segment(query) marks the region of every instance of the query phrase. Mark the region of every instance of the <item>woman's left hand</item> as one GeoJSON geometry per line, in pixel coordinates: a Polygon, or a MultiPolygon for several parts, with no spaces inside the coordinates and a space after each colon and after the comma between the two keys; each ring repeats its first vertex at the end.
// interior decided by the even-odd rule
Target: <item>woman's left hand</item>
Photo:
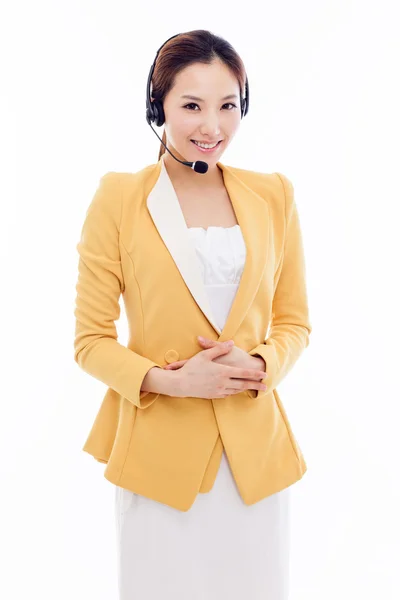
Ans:
{"type": "MultiPolygon", "coordinates": [[[[233,345],[231,349],[227,354],[217,357],[214,362],[230,366],[253,369],[258,369],[254,364],[254,357],[249,354],[237,346],[233,345]]],[[[204,350],[215,346],[223,342],[216,341],[205,338],[202,340],[198,338],[199,343],[204,350]]],[[[170,369],[175,370],[181,368],[189,359],[177,361],[164,366],[164,369],[170,369]]]]}

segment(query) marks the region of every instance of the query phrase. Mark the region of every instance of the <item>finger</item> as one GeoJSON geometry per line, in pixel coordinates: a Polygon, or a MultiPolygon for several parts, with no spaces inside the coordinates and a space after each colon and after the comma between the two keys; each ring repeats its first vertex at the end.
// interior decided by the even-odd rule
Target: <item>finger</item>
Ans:
{"type": "Polygon", "coordinates": [[[188,361],[184,360],[181,360],[183,361],[176,361],[165,366],[166,369],[177,368],[178,368],[182,366],[188,361]]]}
{"type": "Polygon", "coordinates": [[[221,342],[213,340],[207,339],[208,338],[203,338],[203,340],[199,340],[199,342],[202,346],[213,347],[217,346],[218,345],[224,344],[226,342],[221,342]]]}
{"type": "Polygon", "coordinates": [[[210,347],[214,345],[219,342],[216,342],[212,340],[204,338],[205,339],[199,340],[199,343],[203,346],[205,346],[210,347]]]}
{"type": "Polygon", "coordinates": [[[234,380],[237,379],[242,379],[257,380],[264,379],[268,377],[268,373],[261,370],[248,369],[244,369],[240,367],[229,367],[230,370],[229,377],[234,380]]]}

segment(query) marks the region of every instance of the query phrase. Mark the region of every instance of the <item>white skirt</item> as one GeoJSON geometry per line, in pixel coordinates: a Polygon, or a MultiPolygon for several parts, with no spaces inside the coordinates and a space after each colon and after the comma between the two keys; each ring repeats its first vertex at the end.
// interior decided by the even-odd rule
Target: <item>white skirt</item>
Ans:
{"type": "Polygon", "coordinates": [[[116,485],[115,507],[116,513],[119,600],[269,600],[287,600],[289,592],[289,487],[250,506],[245,505],[239,494],[224,450],[215,483],[210,492],[198,494],[194,503],[186,513],[120,487],[116,485]]]}

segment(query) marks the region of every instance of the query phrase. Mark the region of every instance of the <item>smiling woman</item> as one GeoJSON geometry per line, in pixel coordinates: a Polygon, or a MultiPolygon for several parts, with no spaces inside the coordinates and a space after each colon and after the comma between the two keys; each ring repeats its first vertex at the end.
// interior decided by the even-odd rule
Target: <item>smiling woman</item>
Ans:
{"type": "Polygon", "coordinates": [[[150,113],[153,113],[154,121],[158,126],[165,125],[158,159],[168,150],[164,162],[171,176],[180,182],[193,183],[191,174],[182,171],[180,164],[173,158],[190,163],[195,162],[199,155],[207,155],[208,171],[202,171],[202,180],[199,185],[218,183],[221,177],[216,164],[221,154],[231,142],[240,124],[241,119],[248,112],[248,82],[243,62],[231,45],[221,38],[203,30],[196,31],[172,36],[159,50],[153,65],[150,113]]]}
{"type": "Polygon", "coordinates": [[[86,215],[78,248],[80,254],[76,304],[75,359],[83,369],[109,386],[83,449],[105,465],[104,476],[114,485],[117,533],[119,600],[222,600],[288,600],[289,569],[289,487],[303,476],[307,468],[276,390],[308,344],[310,331],[301,230],[291,182],[283,174],[258,172],[224,165],[219,158],[233,139],[248,109],[248,82],[241,58],[227,41],[204,29],[175,35],[160,48],[148,76],[146,120],[165,127],[163,140],[178,158],[192,163],[207,154],[208,170],[201,172],[183,165],[161,146],[158,161],[134,173],[109,173],[104,176],[86,215]],[[131,334],[127,348],[118,342],[115,321],[120,317],[119,295],[123,296],[131,334]],[[148,90],[153,72],[152,103],[148,90]],[[233,339],[233,347],[221,343],[233,339]]]}
{"type": "MultiPolygon", "coordinates": [[[[129,507],[119,509],[120,593],[123,600],[136,597],[148,600],[170,597],[179,600],[191,598],[243,600],[285,600],[288,585],[289,535],[288,522],[289,490],[285,489],[266,497],[252,506],[245,504],[238,491],[224,448],[213,488],[198,495],[190,511],[179,516],[174,509],[145,496],[117,488],[117,505],[129,507]]],[[[242,60],[228,42],[206,31],[200,30],[174,36],[164,44],[156,60],[152,80],[152,98],[160,112],[157,125],[165,124],[163,140],[170,152],[161,144],[159,156],[164,174],[173,184],[186,219],[210,221],[210,211],[220,211],[220,218],[224,223],[236,218],[217,162],[232,140],[248,107],[241,96],[247,81],[242,60]],[[171,154],[184,161],[195,161],[199,154],[207,155],[208,170],[194,181],[195,173],[182,167],[171,154]],[[195,209],[189,197],[201,197],[203,189],[214,196],[214,207],[209,209],[206,199],[195,209]]],[[[231,227],[188,227],[189,236],[202,268],[204,288],[220,328],[224,327],[240,282],[246,259],[246,250],[240,225],[231,227]]],[[[239,348],[233,348],[241,358],[240,367],[257,360],[239,348]]],[[[265,360],[259,356],[257,366],[265,370],[265,360]]],[[[234,365],[229,355],[219,357],[234,365]]]]}

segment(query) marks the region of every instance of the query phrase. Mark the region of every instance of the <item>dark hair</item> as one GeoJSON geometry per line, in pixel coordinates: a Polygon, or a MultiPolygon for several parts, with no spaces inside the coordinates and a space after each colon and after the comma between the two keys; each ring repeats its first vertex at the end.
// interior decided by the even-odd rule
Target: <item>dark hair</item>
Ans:
{"type": "MultiPolygon", "coordinates": [[[[158,54],[151,82],[151,97],[162,102],[174,84],[176,75],[182,70],[193,63],[211,64],[216,59],[221,60],[231,71],[237,79],[239,83],[241,99],[245,94],[246,71],[242,60],[229,42],[207,30],[198,29],[180,34],[167,42],[161,49],[158,54]]],[[[160,143],[158,161],[165,152],[165,147],[160,143]]],[[[162,140],[166,144],[166,133],[164,128],[162,140]]]]}

